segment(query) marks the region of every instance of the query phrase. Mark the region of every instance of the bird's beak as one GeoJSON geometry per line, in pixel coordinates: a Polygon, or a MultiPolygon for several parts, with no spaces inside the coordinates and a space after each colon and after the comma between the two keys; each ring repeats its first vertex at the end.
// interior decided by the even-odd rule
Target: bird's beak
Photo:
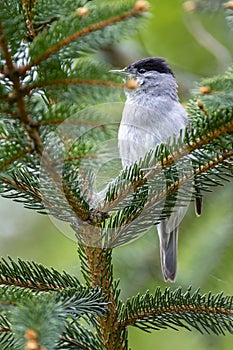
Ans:
{"type": "Polygon", "coordinates": [[[120,70],[109,70],[110,74],[111,73],[122,75],[129,75],[129,74],[126,69],[125,67],[124,69],[120,70]]]}

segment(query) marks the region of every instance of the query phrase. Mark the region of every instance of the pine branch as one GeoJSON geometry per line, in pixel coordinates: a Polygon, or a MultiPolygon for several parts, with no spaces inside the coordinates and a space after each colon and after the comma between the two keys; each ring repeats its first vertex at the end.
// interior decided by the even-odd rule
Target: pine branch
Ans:
{"type": "Polygon", "coordinates": [[[0,188],[2,196],[6,198],[11,198],[18,202],[24,203],[25,208],[37,210],[41,213],[45,213],[45,205],[44,207],[45,202],[43,200],[41,192],[39,191],[39,187],[37,183],[32,182],[35,178],[34,174],[30,174],[30,179],[27,172],[25,173],[24,169],[19,169],[18,172],[12,174],[12,179],[4,176],[0,177],[3,184],[4,184],[2,189],[0,188]]]}
{"type": "Polygon", "coordinates": [[[24,89],[24,93],[28,94],[30,91],[50,86],[65,85],[69,85],[67,86],[74,85],[81,85],[94,86],[98,86],[103,87],[103,86],[115,88],[122,88],[123,85],[121,84],[116,83],[112,82],[97,80],[87,80],[76,78],[65,78],[67,79],[63,79],[51,81],[43,83],[37,83],[24,89]]]}
{"type": "MultiPolygon", "coordinates": [[[[122,183],[121,179],[134,180],[137,174],[139,183],[135,182],[131,188],[131,189],[141,185],[141,182],[145,181],[138,170],[144,167],[148,167],[148,161],[150,161],[149,169],[151,173],[147,174],[147,180],[154,176],[157,173],[161,172],[162,169],[167,168],[174,164],[175,164],[185,156],[210,144],[220,137],[233,132],[233,115],[231,109],[227,115],[227,120],[224,119],[222,111],[217,111],[213,117],[214,118],[208,120],[208,130],[206,132],[203,123],[198,131],[195,126],[189,130],[188,128],[185,133],[184,142],[182,142],[182,136],[174,141],[171,145],[163,144],[157,146],[153,153],[149,152],[145,157],[138,168],[132,167],[126,170],[113,182],[118,183],[122,183]],[[150,160],[152,156],[156,160],[150,160]],[[137,171],[136,175],[133,169],[137,171]],[[216,122],[218,123],[216,128],[216,122]],[[159,158],[159,161],[155,161],[159,158]],[[152,172],[154,168],[155,172],[152,172]]],[[[111,196],[111,185],[105,199],[109,201],[118,200],[117,195],[117,191],[112,190],[113,194],[111,196]]],[[[129,193],[128,188],[125,192],[129,193]]]]}
{"type": "Polygon", "coordinates": [[[83,318],[86,322],[91,323],[94,327],[96,324],[95,317],[102,317],[107,310],[107,306],[108,304],[105,300],[106,296],[104,295],[99,287],[94,288],[86,288],[81,286],[77,288],[67,288],[61,291],[57,291],[53,294],[55,299],[57,303],[61,303],[66,310],[67,318],[71,318],[74,323],[78,318],[83,318]]]}
{"type": "Polygon", "coordinates": [[[111,261],[112,253],[111,249],[105,249],[90,247],[79,247],[82,266],[82,270],[85,280],[94,288],[99,285],[102,291],[105,296],[107,301],[109,302],[107,311],[103,317],[98,317],[99,326],[97,330],[105,350],[110,349],[120,350],[125,349],[125,329],[121,329],[120,324],[117,307],[117,298],[116,292],[113,286],[113,274],[111,261]]]}
{"type": "MultiPolygon", "coordinates": [[[[0,334],[2,334],[10,332],[11,326],[8,321],[4,316],[0,315],[0,334]]],[[[0,340],[1,342],[1,337],[0,340]]]]}
{"type": "MultiPolygon", "coordinates": [[[[33,147],[39,155],[41,155],[43,148],[41,136],[39,132],[39,127],[38,123],[34,121],[30,115],[28,108],[28,102],[31,98],[26,102],[25,96],[29,96],[31,89],[51,86],[54,84],[59,85],[62,83],[63,86],[71,82],[78,86],[87,84],[90,85],[112,87],[114,83],[98,81],[92,78],[92,82],[89,82],[86,78],[76,77],[72,78],[66,76],[59,80],[51,81],[51,76],[49,81],[45,82],[39,82],[31,87],[25,86],[25,73],[28,73],[26,77],[28,81],[34,80],[33,75],[36,72],[32,69],[34,65],[30,63],[20,67],[13,63],[8,46],[7,38],[4,34],[4,28],[1,23],[0,33],[1,31],[1,43],[3,54],[5,57],[6,64],[2,71],[3,73],[4,83],[7,83],[9,79],[13,85],[13,91],[8,93],[5,97],[8,104],[16,103],[18,112],[15,117],[20,119],[23,125],[25,130],[33,144],[33,147]]],[[[26,17],[26,22],[29,27],[29,31],[33,32],[32,24],[30,16],[32,16],[32,4],[28,5],[24,0],[23,5],[24,16],[26,17]],[[29,16],[29,10],[31,11],[29,16]]],[[[88,28],[85,21],[80,24],[84,26],[83,30],[88,32],[97,31],[106,26],[111,26],[111,20],[108,24],[109,18],[108,20],[100,22],[99,28],[95,26],[88,28]]],[[[133,10],[131,10],[132,13],[125,14],[127,20],[127,16],[132,17],[141,14],[147,10],[146,8],[141,8],[135,5],[133,10]]],[[[60,46],[56,44],[55,46],[49,48],[47,52],[39,61],[41,62],[48,57],[47,55],[51,50],[51,52],[59,50],[60,46]]],[[[75,40],[75,37],[71,37],[74,33],[72,35],[62,41],[61,47],[67,46],[69,42],[75,40]]],[[[121,15],[112,18],[114,24],[115,22],[121,22],[121,15]]],[[[42,70],[42,75],[49,71],[54,71],[48,68],[49,62],[47,62],[45,70],[42,70]]],[[[5,3],[2,8],[6,10],[7,6],[5,3]]],[[[85,35],[85,33],[81,34],[82,30],[77,37],[85,35]]],[[[56,71],[62,71],[59,66],[56,71]]],[[[94,22],[96,22],[97,17],[94,16],[94,22]]],[[[19,45],[20,43],[19,38],[17,38],[19,45]]],[[[38,39],[35,44],[38,45],[38,39]]],[[[9,90],[12,88],[9,84],[9,90]]]]}
{"type": "Polygon", "coordinates": [[[57,271],[53,269],[49,269],[40,264],[37,264],[33,262],[26,262],[19,259],[17,263],[9,257],[9,261],[2,259],[0,262],[0,284],[4,285],[13,286],[35,290],[48,291],[52,291],[61,290],[65,288],[80,287],[80,283],[76,277],[68,275],[65,271],[62,274],[57,271]]]}
{"type": "Polygon", "coordinates": [[[69,311],[67,314],[66,309],[62,303],[56,303],[50,295],[44,295],[32,298],[23,302],[17,307],[13,309],[12,314],[10,318],[12,326],[12,331],[17,342],[18,348],[27,348],[28,342],[30,338],[34,339],[40,349],[44,347],[49,350],[53,350],[60,337],[60,336],[65,329],[66,318],[68,317],[69,311]]]}
{"type": "Polygon", "coordinates": [[[181,205],[197,192],[218,185],[232,177],[233,157],[232,141],[233,123],[232,100],[232,67],[223,75],[204,81],[198,91],[198,100],[191,101],[189,107],[191,126],[183,135],[160,145],[137,164],[125,169],[109,186],[105,201],[98,206],[92,205],[93,173],[79,166],[85,160],[94,160],[96,165],[99,161],[96,150],[100,144],[116,136],[117,130],[106,125],[106,117],[84,107],[107,101],[119,100],[119,90],[122,86],[107,73],[108,68],[83,56],[115,41],[136,24],[138,19],[149,9],[146,1],[125,1],[118,4],[110,3],[95,6],[95,1],[87,2],[87,6],[76,9],[82,2],[72,0],[43,2],[22,0],[20,6],[17,1],[4,1],[0,15],[1,24],[0,31],[1,64],[0,68],[1,132],[1,157],[0,170],[4,170],[0,189],[4,196],[23,202],[25,206],[42,212],[46,210],[55,217],[70,223],[80,244],[79,252],[82,270],[88,288],[81,286],[78,278],[30,262],[7,260],[0,261],[0,339],[1,349],[28,348],[32,339],[37,349],[96,349],[127,350],[127,327],[131,325],[147,331],[164,328],[195,328],[202,332],[219,334],[232,333],[232,298],[221,295],[201,295],[198,291],[191,294],[191,289],[185,292],[179,289],[174,292],[167,289],[163,293],[158,288],[153,295],[148,292],[128,300],[124,306],[119,299],[120,289],[113,279],[112,250],[108,248],[135,238],[149,226],[166,218],[174,211],[176,205],[181,205]],[[78,113],[78,117],[68,121],[69,127],[77,129],[75,143],[71,132],[68,136],[53,131],[57,124],[78,113]],[[20,23],[17,31],[9,23],[20,23]],[[47,150],[41,159],[44,141],[47,150]],[[90,332],[86,327],[86,323],[93,328],[90,332]],[[192,190],[193,178],[196,182],[192,190]]]}
{"type": "Polygon", "coordinates": [[[10,52],[15,61],[17,59],[18,55],[19,44],[26,38],[27,34],[27,29],[25,25],[25,20],[21,5],[18,0],[13,0],[10,2],[6,0],[2,0],[1,2],[0,21],[3,25],[4,33],[5,38],[9,46],[10,52]]]}
{"type": "MultiPolygon", "coordinates": [[[[50,346],[47,344],[52,341],[53,349],[56,342],[62,344],[75,344],[75,338],[72,341],[71,334],[79,334],[79,339],[76,344],[85,344],[87,337],[90,338],[90,334],[80,323],[80,318],[89,324],[96,327],[96,317],[102,317],[107,308],[107,304],[104,300],[104,297],[100,289],[87,289],[80,286],[77,288],[66,288],[65,290],[55,291],[52,295],[45,292],[41,293],[31,291],[27,291],[21,288],[9,288],[5,287],[1,291],[1,298],[4,302],[5,307],[4,310],[8,317],[0,316],[0,332],[3,341],[3,337],[7,337],[8,341],[11,334],[16,334],[11,340],[16,341],[17,345],[22,344],[23,338],[23,334],[27,334],[30,331],[36,334],[34,338],[38,339],[38,344],[50,346]],[[49,335],[46,330],[50,329],[49,335]],[[6,307],[8,305],[8,312],[6,307]]],[[[97,342],[96,338],[93,334],[93,341],[97,342]]]]}
{"type": "Polygon", "coordinates": [[[98,209],[102,212],[113,212],[108,219],[103,222],[103,232],[106,232],[106,246],[113,246],[127,242],[137,237],[154,223],[158,222],[171,215],[175,203],[179,204],[175,195],[179,192],[179,202],[191,201],[192,195],[198,195],[197,190],[208,190],[209,186],[221,184],[222,180],[228,180],[232,175],[231,171],[232,157],[231,134],[233,130],[232,117],[233,117],[232,110],[228,111],[217,111],[210,117],[206,121],[202,119],[202,123],[197,129],[195,125],[190,130],[186,129],[184,140],[182,142],[182,135],[171,144],[161,144],[154,151],[150,151],[141,162],[125,169],[109,186],[103,206],[98,209]],[[167,168],[169,168],[169,179],[164,175],[167,168]],[[164,204],[161,199],[166,199],[166,205],[161,215],[164,204]],[[195,177],[197,181],[194,188],[192,182],[195,177]],[[178,171],[179,176],[177,180],[174,174],[178,171]],[[221,178],[221,182],[216,180],[217,177],[221,178]],[[182,194],[182,187],[184,190],[182,194]]]}
{"type": "MultiPolygon", "coordinates": [[[[206,131],[202,124],[200,129],[197,131],[195,126],[191,130],[187,129],[185,133],[184,142],[181,142],[182,136],[174,141],[171,145],[163,144],[157,146],[153,153],[149,152],[145,157],[145,161],[142,161],[139,169],[147,166],[148,159],[152,163],[149,167],[150,172],[153,168],[156,172],[149,173],[146,178],[147,180],[154,176],[155,174],[160,172],[162,168],[167,168],[176,163],[183,157],[212,143],[217,139],[224,135],[233,133],[233,117],[232,110],[230,110],[227,116],[227,120],[225,122],[221,111],[217,111],[213,117],[213,119],[208,121],[208,131],[206,131]],[[149,159],[154,156],[155,160],[149,159]],[[155,161],[159,158],[161,159],[157,162],[155,161]],[[216,122],[218,122],[217,128],[216,126],[216,122]],[[224,125],[220,125],[223,121],[224,125]],[[213,125],[213,129],[210,127],[213,125]]],[[[133,170],[133,166],[122,173],[121,177],[132,181],[136,176],[133,170]]],[[[139,183],[138,185],[136,181],[131,188],[135,189],[139,185],[139,187],[144,180],[137,170],[137,176],[139,176],[139,183]]],[[[113,196],[111,196],[109,191],[106,197],[107,201],[111,201],[111,197],[117,200],[115,191],[113,196]]],[[[113,181],[117,183],[122,182],[120,177],[113,181]]]]}
{"type": "Polygon", "coordinates": [[[226,331],[233,333],[233,297],[225,297],[222,293],[215,295],[210,294],[205,295],[201,295],[198,290],[191,294],[191,287],[185,293],[179,288],[173,292],[167,289],[163,292],[158,288],[153,296],[148,292],[143,295],[139,295],[126,302],[126,304],[123,308],[122,313],[122,325],[125,327],[132,325],[137,327],[147,332],[155,330],[170,328],[177,330],[183,327],[191,331],[192,327],[202,333],[206,332],[208,333],[212,332],[216,334],[225,334],[226,331]]]}
{"type": "Polygon", "coordinates": [[[95,318],[97,316],[103,316],[103,312],[107,310],[107,304],[105,301],[105,297],[99,288],[94,289],[90,288],[86,288],[80,285],[76,287],[67,287],[52,289],[42,289],[40,288],[30,289],[30,283],[26,290],[25,286],[16,287],[12,285],[10,287],[6,285],[0,288],[0,308],[6,313],[11,314],[12,308],[24,303],[26,299],[32,299],[36,296],[41,295],[48,295],[47,291],[54,292],[50,294],[56,303],[62,304],[65,309],[68,316],[67,317],[73,320],[74,323],[77,318],[83,318],[86,322],[91,323],[95,326],[96,325],[95,318]]]}
{"type": "MultiPolygon", "coordinates": [[[[78,166],[73,166],[75,155],[67,155],[71,166],[64,168],[64,176],[58,174],[56,169],[57,165],[53,164],[53,160],[46,158],[46,166],[49,178],[46,187],[47,199],[42,197],[36,186],[32,187],[31,181],[26,175],[17,171],[14,182],[14,192],[9,194],[5,193],[5,196],[16,196],[17,190],[19,199],[21,195],[27,207],[43,210],[45,204],[51,214],[63,220],[70,221],[77,233],[75,221],[80,226],[84,222],[89,223],[91,231],[88,235],[87,225],[78,238],[82,241],[94,245],[104,239],[106,246],[117,245],[127,241],[131,237],[137,237],[146,226],[151,225],[157,220],[158,222],[169,216],[176,201],[176,192],[189,182],[195,177],[197,181],[194,193],[191,186],[189,191],[183,194],[183,200],[200,190],[206,189],[213,184],[218,185],[219,181],[214,180],[213,175],[227,180],[227,172],[231,176],[230,167],[232,155],[231,138],[227,138],[233,130],[232,110],[220,111],[201,118],[202,124],[197,127],[194,122],[194,127],[186,131],[184,142],[182,136],[171,144],[161,144],[153,152],[149,152],[139,165],[132,166],[124,170],[108,188],[105,205],[95,209],[89,207],[88,196],[91,189],[91,179],[89,174],[81,175],[76,171],[78,166]],[[169,180],[163,175],[168,167],[171,171],[169,180]],[[166,207],[161,217],[161,209],[164,204],[160,201],[166,198],[166,207]],[[174,173],[179,171],[179,179],[173,178],[174,173]],[[69,205],[64,209],[64,198],[69,205]],[[136,219],[140,215],[141,226],[136,219]],[[127,201],[134,205],[130,208],[127,201]],[[39,203],[35,207],[35,199],[39,203]],[[58,200],[59,192],[62,197],[58,200]],[[54,186],[58,190],[54,193],[54,186]]],[[[9,186],[11,180],[4,179],[9,186]]],[[[51,139],[54,147],[57,143],[51,139]]],[[[10,185],[8,191],[13,190],[10,185]]]]}
{"type": "Polygon", "coordinates": [[[22,5],[24,14],[26,21],[26,23],[28,31],[28,38],[33,39],[36,35],[35,31],[34,30],[31,15],[32,17],[32,9],[34,5],[33,2],[33,0],[30,1],[26,0],[22,0],[22,5]]]}
{"type": "Polygon", "coordinates": [[[63,350],[67,349],[67,350],[71,349],[76,350],[76,349],[85,350],[100,350],[104,349],[102,344],[97,337],[92,331],[85,329],[87,328],[77,327],[76,323],[68,326],[62,336],[56,347],[56,349],[63,350]]]}
{"type": "Polygon", "coordinates": [[[29,137],[32,141],[36,150],[41,154],[43,149],[42,142],[37,129],[34,124],[31,117],[28,115],[27,110],[26,104],[23,96],[21,92],[22,86],[20,80],[20,76],[19,69],[13,63],[11,56],[6,39],[4,35],[3,26],[0,21],[0,46],[2,49],[4,57],[6,61],[6,66],[4,72],[4,76],[9,79],[10,79],[13,85],[13,90],[14,98],[16,101],[18,112],[18,117],[22,122],[27,133],[29,137]]]}
{"type": "Polygon", "coordinates": [[[35,291],[19,287],[4,285],[2,285],[0,289],[0,310],[2,314],[6,316],[7,315],[11,312],[13,307],[14,307],[22,301],[28,299],[33,296],[33,293],[37,294],[37,291],[35,291]]]}
{"type": "Polygon", "coordinates": [[[49,48],[42,54],[35,58],[27,65],[21,69],[21,74],[23,75],[34,66],[38,65],[43,61],[58,51],[72,42],[76,40],[93,32],[95,32],[104,28],[123,21],[133,17],[141,15],[149,9],[145,6],[144,8],[138,7],[136,3],[133,9],[115,17],[109,18],[105,20],[86,26],[82,29],[75,32],[61,40],[54,45],[49,48]]]}
{"type": "MultiPolygon", "coordinates": [[[[1,165],[0,163],[0,171],[1,171],[8,167],[8,165],[14,164],[13,163],[16,161],[23,158],[25,155],[29,154],[31,150],[28,148],[29,149],[25,149],[25,150],[20,152],[12,157],[11,157],[8,159],[5,158],[3,162],[2,163],[1,165]]],[[[2,178],[5,183],[7,184],[8,180],[9,179],[3,178],[2,178]]],[[[13,183],[10,180],[11,185],[12,187],[13,183]]]]}
{"type": "Polygon", "coordinates": [[[0,315],[0,340],[1,350],[4,350],[15,349],[16,343],[18,342],[16,342],[12,333],[11,324],[5,315],[0,315]]]}
{"type": "Polygon", "coordinates": [[[111,76],[108,72],[110,68],[108,65],[101,63],[89,58],[79,58],[74,65],[66,62],[63,66],[61,70],[59,64],[57,68],[50,62],[51,69],[43,70],[43,74],[38,74],[37,78],[34,80],[32,85],[30,84],[25,86],[23,92],[26,96],[35,89],[46,88],[47,92],[49,87],[54,85],[58,86],[63,84],[63,88],[70,85],[80,85],[80,89],[82,92],[83,85],[87,85],[90,89],[93,87],[107,87],[111,88],[115,87],[115,92],[118,87],[122,89],[123,85],[119,83],[119,79],[115,78],[114,82],[111,76]]]}
{"type": "MultiPolygon", "coordinates": [[[[24,160],[31,158],[30,153],[34,152],[31,146],[28,142],[28,139],[22,126],[17,120],[9,120],[10,118],[0,121],[0,135],[1,133],[0,140],[2,140],[0,146],[0,150],[1,156],[0,167],[1,171],[5,171],[5,173],[11,169],[13,169],[16,164],[22,162],[24,158],[24,160]]],[[[13,117],[11,114],[11,117],[15,118],[16,116],[14,113],[13,117]]]]}
{"type": "Polygon", "coordinates": [[[0,23],[0,45],[6,61],[6,65],[8,69],[8,74],[11,73],[11,75],[14,71],[14,68],[13,63],[11,57],[11,55],[8,49],[7,42],[3,32],[3,26],[1,22],[0,23]]]}

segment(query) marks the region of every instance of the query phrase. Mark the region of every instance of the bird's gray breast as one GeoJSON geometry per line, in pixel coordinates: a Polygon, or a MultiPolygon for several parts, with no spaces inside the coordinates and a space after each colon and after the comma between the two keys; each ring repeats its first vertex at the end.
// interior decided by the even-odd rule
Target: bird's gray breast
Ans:
{"type": "Polygon", "coordinates": [[[185,111],[179,102],[175,101],[171,101],[167,104],[165,100],[157,98],[156,104],[152,105],[148,100],[140,101],[140,104],[130,101],[132,100],[126,101],[122,116],[122,120],[119,128],[118,139],[119,150],[123,166],[129,165],[144,157],[148,150],[155,147],[158,144],[162,142],[166,142],[167,138],[175,134],[179,134],[180,130],[186,126],[187,120],[185,111]]]}

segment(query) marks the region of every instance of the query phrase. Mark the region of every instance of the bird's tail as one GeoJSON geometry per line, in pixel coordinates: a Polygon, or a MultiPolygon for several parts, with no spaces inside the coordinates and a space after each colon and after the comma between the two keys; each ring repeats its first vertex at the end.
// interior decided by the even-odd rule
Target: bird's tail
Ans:
{"type": "Polygon", "coordinates": [[[167,219],[163,221],[157,226],[157,227],[160,243],[160,252],[161,264],[163,275],[165,281],[170,281],[174,282],[176,277],[177,261],[177,256],[178,234],[178,225],[171,230],[171,227],[169,230],[168,219],[167,219]]]}

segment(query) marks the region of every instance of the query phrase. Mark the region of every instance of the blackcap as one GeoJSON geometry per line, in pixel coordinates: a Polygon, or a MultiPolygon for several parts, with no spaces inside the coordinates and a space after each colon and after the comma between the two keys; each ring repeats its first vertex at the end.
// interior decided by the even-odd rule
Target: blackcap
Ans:
{"type": "MultiPolygon", "coordinates": [[[[179,102],[176,80],[172,71],[163,58],[153,57],[140,60],[121,70],[115,70],[109,71],[115,73],[122,74],[126,80],[132,79],[136,82],[135,86],[129,85],[125,88],[126,99],[118,134],[118,145],[123,167],[134,163],[145,156],[149,149],[153,149],[158,144],[162,142],[166,142],[168,138],[180,133],[180,130],[185,128],[188,123],[187,115],[185,110],[179,102]]],[[[179,212],[180,209],[161,222],[157,226],[160,244],[160,253],[162,270],[165,281],[175,281],[176,276],[177,262],[178,226],[181,214],[179,212]]]]}

